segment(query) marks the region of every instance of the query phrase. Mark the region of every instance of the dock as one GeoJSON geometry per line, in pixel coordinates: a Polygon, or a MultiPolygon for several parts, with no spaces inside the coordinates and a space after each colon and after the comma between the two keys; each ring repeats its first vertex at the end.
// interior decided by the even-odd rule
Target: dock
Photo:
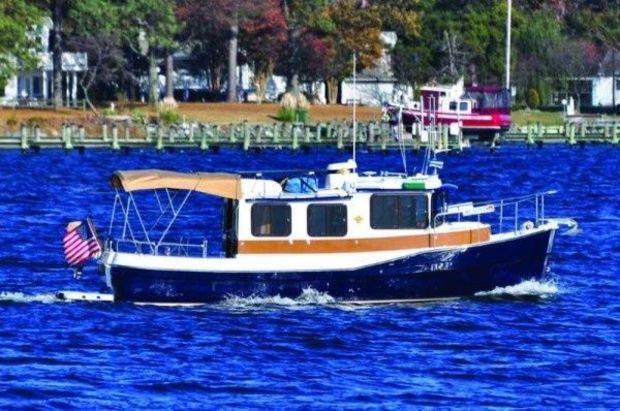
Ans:
{"type": "Polygon", "coordinates": [[[609,144],[616,145],[620,143],[620,121],[604,120],[597,120],[593,121],[567,122],[559,126],[546,126],[540,123],[532,123],[522,127],[518,127],[514,128],[505,135],[503,139],[506,142],[523,142],[529,145],[556,144],[581,145],[596,143],[609,144]]]}
{"type": "MultiPolygon", "coordinates": [[[[413,133],[405,133],[399,142],[395,128],[384,122],[372,122],[358,123],[356,127],[349,121],[310,124],[292,123],[253,124],[246,122],[225,125],[194,123],[167,126],[152,124],[134,124],[130,122],[105,123],[86,127],[78,124],[64,123],[59,130],[43,130],[37,125],[23,125],[0,136],[0,149],[17,149],[26,152],[46,149],[83,150],[96,148],[127,151],[134,149],[153,149],[159,151],[173,151],[177,149],[196,149],[204,151],[216,151],[222,148],[235,148],[247,151],[266,149],[308,150],[314,148],[335,148],[341,150],[350,150],[353,144],[353,132],[358,133],[355,140],[358,148],[374,151],[407,150],[419,151],[429,145],[429,133],[436,137],[431,139],[435,150],[462,150],[470,147],[470,140],[461,133],[457,135],[451,134],[448,126],[439,125],[423,132],[414,127],[413,133]]],[[[618,145],[620,141],[620,121],[599,121],[592,122],[569,122],[559,126],[547,126],[537,123],[513,128],[501,137],[498,133],[493,141],[487,143],[494,147],[500,143],[523,143],[530,145],[558,144],[579,145],[598,143],[618,145]]]]}
{"type": "MultiPolygon", "coordinates": [[[[149,148],[160,151],[180,149],[195,149],[206,151],[229,147],[245,150],[278,149],[303,150],[326,147],[344,150],[350,149],[353,144],[353,133],[356,129],[356,146],[372,151],[407,150],[420,150],[428,145],[428,132],[423,135],[405,134],[401,141],[396,138],[394,128],[383,122],[358,123],[355,128],[351,122],[332,122],[312,124],[292,123],[252,124],[247,122],[225,125],[190,123],[169,126],[155,125],[135,125],[128,122],[97,125],[88,129],[81,125],[73,124],[63,124],[60,130],[43,132],[39,126],[21,125],[18,130],[0,137],[0,149],[19,149],[23,151],[49,149],[82,150],[96,148],[118,150],[145,149],[149,148]]],[[[451,135],[449,127],[440,125],[430,131],[436,137],[432,139],[436,150],[461,150],[468,147],[468,141],[461,135],[451,135]]]]}

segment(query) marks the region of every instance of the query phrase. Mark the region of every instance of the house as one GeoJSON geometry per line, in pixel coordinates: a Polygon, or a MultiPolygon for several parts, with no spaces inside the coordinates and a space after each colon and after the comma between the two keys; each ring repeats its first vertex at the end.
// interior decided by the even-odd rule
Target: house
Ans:
{"type": "Polygon", "coordinates": [[[620,105],[620,52],[615,50],[607,52],[601,63],[598,76],[591,78],[592,96],[592,106],[615,107],[620,105]]]}
{"type": "Polygon", "coordinates": [[[553,93],[551,104],[559,105],[562,100],[568,97],[574,97],[581,107],[603,108],[620,107],[620,52],[616,50],[610,50],[604,56],[599,64],[598,69],[595,75],[569,79],[568,84],[567,91],[557,91],[553,93]]]}
{"type": "MultiPolygon", "coordinates": [[[[0,105],[7,106],[25,105],[30,106],[48,106],[53,94],[52,59],[53,54],[50,49],[50,33],[52,26],[52,20],[46,17],[40,27],[36,28],[32,34],[38,40],[41,50],[38,54],[39,65],[34,71],[19,73],[8,81],[4,89],[0,89],[0,105]]],[[[78,98],[79,73],[86,72],[88,65],[86,53],[78,53],[62,52],[62,70],[63,100],[66,106],[76,106],[78,98]]]]}
{"type": "Polygon", "coordinates": [[[397,36],[395,32],[382,32],[381,37],[384,44],[383,54],[375,67],[366,69],[356,75],[356,91],[354,90],[352,77],[344,80],[341,84],[340,104],[351,104],[355,98],[359,104],[374,106],[379,106],[388,101],[392,100],[396,94],[403,93],[406,95],[412,95],[412,88],[398,85],[393,72],[390,52],[396,44],[397,40],[397,36]]]}

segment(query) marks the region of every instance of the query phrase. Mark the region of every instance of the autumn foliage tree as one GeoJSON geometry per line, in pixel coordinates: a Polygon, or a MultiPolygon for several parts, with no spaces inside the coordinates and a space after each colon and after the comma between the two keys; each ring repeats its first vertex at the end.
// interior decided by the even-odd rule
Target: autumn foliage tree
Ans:
{"type": "Polygon", "coordinates": [[[287,40],[287,28],[284,15],[279,5],[279,0],[266,0],[255,14],[243,22],[241,28],[241,41],[242,51],[246,59],[253,68],[254,83],[256,90],[258,104],[264,100],[268,78],[273,74],[278,61],[284,53],[287,40]]]}
{"type": "Polygon", "coordinates": [[[338,86],[344,79],[352,74],[352,62],[354,53],[357,58],[359,70],[374,66],[382,54],[383,48],[381,37],[381,22],[378,10],[375,6],[360,7],[360,3],[355,0],[341,0],[333,3],[324,11],[322,24],[315,29],[320,33],[328,50],[327,55],[331,58],[325,62],[324,73],[327,86],[329,103],[336,103],[338,86]]]}

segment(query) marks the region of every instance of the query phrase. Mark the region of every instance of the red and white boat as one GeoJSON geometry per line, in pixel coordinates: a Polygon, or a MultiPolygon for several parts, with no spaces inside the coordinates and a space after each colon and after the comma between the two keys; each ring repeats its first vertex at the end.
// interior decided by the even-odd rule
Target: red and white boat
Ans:
{"type": "Polygon", "coordinates": [[[408,131],[414,129],[414,124],[422,124],[426,126],[433,124],[459,125],[464,135],[476,135],[480,139],[491,139],[498,133],[505,133],[511,126],[510,103],[510,93],[508,89],[496,86],[483,86],[477,85],[465,86],[462,79],[454,85],[428,85],[421,88],[420,93],[421,97],[419,101],[404,100],[398,103],[390,103],[386,105],[386,111],[390,118],[390,123],[398,123],[399,112],[402,108],[402,121],[408,131]]]}

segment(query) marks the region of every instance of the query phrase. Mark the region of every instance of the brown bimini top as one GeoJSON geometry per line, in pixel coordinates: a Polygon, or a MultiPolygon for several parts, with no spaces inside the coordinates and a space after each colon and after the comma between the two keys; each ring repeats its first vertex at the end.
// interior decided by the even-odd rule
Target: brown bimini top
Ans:
{"type": "Polygon", "coordinates": [[[171,189],[195,191],[216,196],[233,199],[238,199],[242,198],[241,181],[240,175],[225,173],[184,173],[171,171],[152,169],[142,170],[116,171],[111,178],[111,183],[112,187],[128,192],[144,190],[171,189]]]}

